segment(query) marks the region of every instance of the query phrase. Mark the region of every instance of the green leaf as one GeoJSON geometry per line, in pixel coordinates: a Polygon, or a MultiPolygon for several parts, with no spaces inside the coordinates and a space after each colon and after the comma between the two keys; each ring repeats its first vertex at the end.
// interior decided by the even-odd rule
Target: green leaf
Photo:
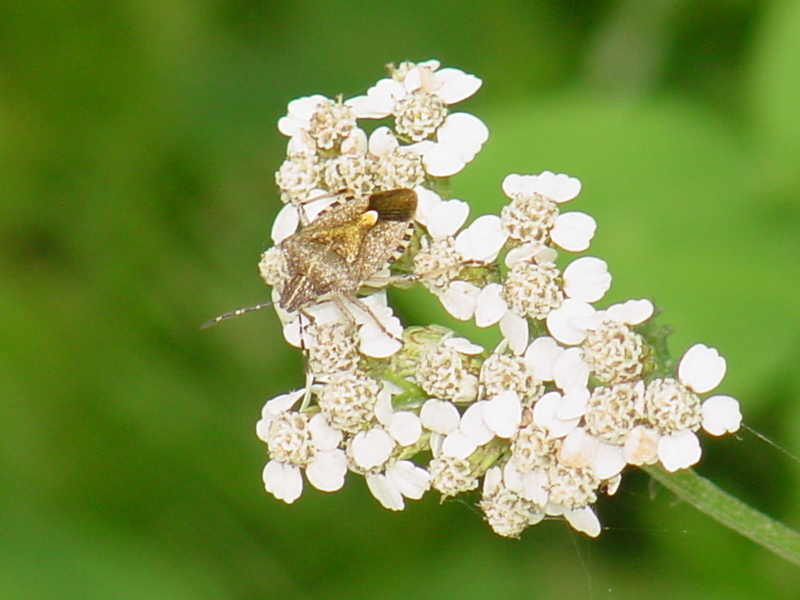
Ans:
{"type": "Polygon", "coordinates": [[[800,565],[800,533],[756,510],[725,492],[690,469],[669,473],[657,465],[643,468],[647,473],[682,499],[726,526],[791,562],[800,565]]]}

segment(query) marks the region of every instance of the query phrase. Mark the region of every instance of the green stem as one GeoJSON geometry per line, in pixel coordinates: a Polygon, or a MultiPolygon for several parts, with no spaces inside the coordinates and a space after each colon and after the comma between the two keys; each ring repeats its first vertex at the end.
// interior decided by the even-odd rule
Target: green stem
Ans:
{"type": "Polygon", "coordinates": [[[690,469],[669,473],[659,466],[643,467],[647,473],[678,496],[719,522],[787,560],[800,566],[800,533],[758,511],[725,492],[690,469]]]}

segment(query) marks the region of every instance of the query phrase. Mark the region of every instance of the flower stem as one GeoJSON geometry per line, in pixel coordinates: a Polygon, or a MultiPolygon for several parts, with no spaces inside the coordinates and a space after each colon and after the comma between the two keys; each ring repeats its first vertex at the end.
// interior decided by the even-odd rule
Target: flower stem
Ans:
{"type": "Polygon", "coordinates": [[[680,497],[719,522],[787,560],[800,566],[800,533],[773,519],[728,494],[712,483],[690,469],[669,473],[659,466],[655,465],[642,468],[652,477],[680,497]]]}

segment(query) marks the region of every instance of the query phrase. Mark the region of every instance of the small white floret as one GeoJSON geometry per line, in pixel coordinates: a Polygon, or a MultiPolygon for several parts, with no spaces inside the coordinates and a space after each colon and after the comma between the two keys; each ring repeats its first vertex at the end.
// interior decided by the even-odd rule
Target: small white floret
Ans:
{"type": "Polygon", "coordinates": [[[599,520],[593,510],[589,506],[567,511],[564,513],[564,517],[572,527],[574,529],[591,537],[597,537],[601,531],[601,526],[599,520]]]}
{"type": "Polygon", "coordinates": [[[525,359],[532,369],[536,378],[542,381],[552,381],[554,377],[553,374],[553,367],[555,363],[564,351],[552,337],[546,336],[541,336],[533,341],[527,349],[525,353],[525,359]]]}
{"type": "Polygon", "coordinates": [[[419,416],[414,413],[407,411],[399,411],[394,414],[388,427],[389,434],[402,446],[408,446],[416,443],[422,433],[422,427],[419,416]]]}
{"type": "Polygon", "coordinates": [[[482,215],[456,237],[455,246],[465,260],[488,263],[493,261],[498,255],[508,237],[507,232],[502,228],[500,218],[496,215],[482,215]]]}
{"type": "Polygon", "coordinates": [[[279,462],[275,460],[270,460],[263,470],[262,477],[266,491],[272,494],[278,499],[290,504],[294,502],[302,493],[303,485],[301,472],[299,468],[293,465],[279,462]]]}
{"type": "Polygon", "coordinates": [[[452,281],[447,290],[439,296],[441,302],[447,312],[457,319],[465,321],[471,319],[475,312],[477,304],[477,298],[480,293],[480,289],[472,284],[464,281],[452,281]]]}
{"type": "Polygon", "coordinates": [[[423,404],[420,414],[420,418],[423,425],[429,430],[446,435],[452,432],[458,428],[461,418],[457,408],[450,402],[431,398],[423,404]]]}
{"type": "Polygon", "coordinates": [[[343,487],[347,468],[347,459],[344,451],[339,449],[317,453],[314,459],[306,468],[306,476],[310,484],[320,491],[331,492],[339,490],[343,487]]]}
{"type": "Polygon", "coordinates": [[[664,436],[659,440],[658,449],[658,455],[662,464],[667,471],[672,472],[689,467],[697,463],[701,456],[701,449],[699,441],[696,435],[692,431],[685,430],[674,434],[664,436]]]}
{"type": "Polygon", "coordinates": [[[380,428],[374,428],[368,431],[360,431],[352,438],[350,449],[353,460],[357,466],[365,470],[369,470],[385,464],[395,446],[395,442],[387,432],[380,428]]]}
{"type": "Polygon", "coordinates": [[[607,262],[595,257],[588,256],[579,258],[569,264],[563,272],[564,286],[564,291],[570,298],[587,302],[595,302],[601,299],[610,287],[612,278],[608,270],[607,262]]]}
{"type": "Polygon", "coordinates": [[[501,294],[504,287],[499,283],[489,283],[483,288],[478,296],[476,304],[475,319],[476,325],[481,328],[490,326],[498,323],[508,310],[508,306],[501,294]]]}
{"type": "Polygon", "coordinates": [[[708,398],[702,405],[702,413],[703,417],[702,426],[705,431],[714,436],[718,436],[728,433],[732,433],[738,430],[741,424],[742,416],[739,404],[735,398],[724,395],[719,395],[708,398]]]}
{"type": "Polygon", "coordinates": [[[518,396],[516,392],[512,390],[508,390],[499,394],[487,402],[483,412],[483,419],[488,428],[498,437],[506,439],[511,438],[517,431],[521,422],[521,404],[518,396]]]}
{"type": "Polygon", "coordinates": [[[469,214],[469,206],[466,202],[452,198],[451,200],[441,201],[432,206],[426,216],[428,232],[433,240],[438,240],[448,236],[453,236],[463,225],[469,214]]]}
{"type": "Polygon", "coordinates": [[[404,503],[403,496],[394,484],[388,480],[384,474],[370,474],[365,477],[369,490],[385,509],[399,511],[404,509],[404,503]]]}
{"type": "Polygon", "coordinates": [[[696,344],[685,353],[680,362],[678,369],[679,378],[682,383],[697,393],[705,393],[717,387],[726,373],[726,361],[715,348],[708,347],[702,344],[696,344]]]}
{"type": "Polygon", "coordinates": [[[557,218],[555,224],[550,232],[550,237],[553,242],[565,250],[572,252],[580,252],[588,249],[597,227],[595,220],[589,215],[585,213],[575,211],[561,214],[557,218]]]}

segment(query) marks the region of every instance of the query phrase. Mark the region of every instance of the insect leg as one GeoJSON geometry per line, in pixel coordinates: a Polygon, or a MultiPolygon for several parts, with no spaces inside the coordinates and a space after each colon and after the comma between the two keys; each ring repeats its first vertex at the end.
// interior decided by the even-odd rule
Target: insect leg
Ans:
{"type": "Polygon", "coordinates": [[[368,316],[381,330],[384,334],[393,339],[402,343],[402,339],[388,330],[369,306],[356,296],[352,295],[345,296],[341,295],[331,297],[331,299],[341,311],[351,319],[353,323],[357,325],[357,320],[351,309],[344,301],[345,297],[350,302],[356,306],[368,316]]]}

